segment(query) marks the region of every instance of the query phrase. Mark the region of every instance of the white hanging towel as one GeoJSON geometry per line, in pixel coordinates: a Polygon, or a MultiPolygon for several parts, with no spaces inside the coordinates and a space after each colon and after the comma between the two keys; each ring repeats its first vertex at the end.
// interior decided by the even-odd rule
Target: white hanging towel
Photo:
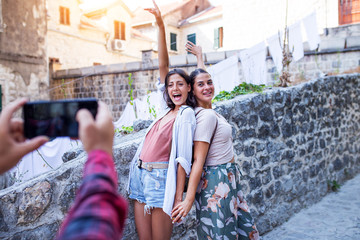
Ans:
{"type": "Polygon", "coordinates": [[[146,99],[144,97],[140,97],[136,99],[135,98],[134,102],[137,115],[137,119],[146,120],[150,119],[149,118],[148,108],[147,106],[146,99]]]}
{"type": "Polygon", "coordinates": [[[50,170],[58,168],[63,162],[62,158],[63,154],[73,148],[82,146],[81,140],[72,140],[68,137],[58,137],[41,146],[39,149],[29,153],[22,158],[18,165],[11,170],[12,174],[15,174],[15,178],[20,181],[24,181],[46,172],[50,170]]]}
{"type": "Polygon", "coordinates": [[[263,84],[267,85],[267,78],[266,55],[266,46],[264,41],[248,49],[244,50],[240,52],[240,58],[245,79],[247,83],[250,83],[258,85],[263,84]]]}
{"type": "Polygon", "coordinates": [[[235,55],[233,56],[228,58],[208,68],[207,69],[207,70],[211,76],[211,78],[213,81],[215,89],[215,93],[214,96],[216,96],[221,91],[227,91],[229,92],[233,90],[235,86],[239,85],[240,83],[239,78],[238,57],[239,56],[235,55]]]}
{"type": "Polygon", "coordinates": [[[315,50],[320,42],[320,36],[319,36],[317,23],[316,16],[316,11],[314,11],[303,19],[302,22],[304,26],[307,37],[307,40],[309,44],[310,50],[315,50]]]}
{"type": "Polygon", "coordinates": [[[135,115],[134,109],[132,105],[128,102],[120,118],[115,122],[114,123],[114,127],[117,128],[121,129],[123,125],[124,126],[126,127],[133,126],[133,122],[136,120],[135,115]]]}
{"type": "Polygon", "coordinates": [[[282,49],[281,47],[283,43],[281,41],[281,33],[279,33],[267,38],[267,42],[269,47],[270,52],[278,73],[281,73],[282,69],[282,49]]]}
{"type": "Polygon", "coordinates": [[[293,51],[293,61],[297,61],[301,59],[304,55],[304,51],[303,46],[301,31],[301,26],[300,22],[296,22],[296,23],[290,26],[289,27],[289,47],[290,51],[293,51]]]}

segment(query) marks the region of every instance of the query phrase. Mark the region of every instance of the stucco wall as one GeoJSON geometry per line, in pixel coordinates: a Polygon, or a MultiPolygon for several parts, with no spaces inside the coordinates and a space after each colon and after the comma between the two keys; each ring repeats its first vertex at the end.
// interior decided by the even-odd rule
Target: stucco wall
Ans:
{"type": "MultiPolygon", "coordinates": [[[[360,89],[360,74],[335,76],[318,79],[286,89],[274,88],[260,94],[245,95],[216,105],[215,109],[227,119],[233,128],[235,159],[239,165],[243,175],[241,181],[245,195],[260,232],[264,233],[284,222],[296,212],[319,201],[328,191],[328,180],[342,183],[360,172],[360,89]]],[[[81,150],[75,149],[62,157],[67,162],[59,168],[37,177],[20,185],[16,185],[0,191],[0,239],[23,239],[28,238],[51,239],[65,216],[80,184],[81,173],[86,156],[81,150]]],[[[115,136],[114,157],[119,179],[119,192],[125,196],[125,191],[129,169],[129,164],[144,133],[144,130],[123,137],[115,136]]],[[[188,239],[195,236],[195,220],[193,209],[183,225],[174,227],[173,239],[188,239]]],[[[135,228],[132,203],[123,239],[137,239],[135,228]]]]}

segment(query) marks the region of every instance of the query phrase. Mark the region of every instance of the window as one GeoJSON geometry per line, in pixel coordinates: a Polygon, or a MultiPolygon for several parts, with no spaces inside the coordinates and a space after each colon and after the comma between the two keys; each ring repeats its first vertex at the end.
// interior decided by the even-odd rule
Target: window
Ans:
{"type": "Polygon", "coordinates": [[[120,21],[114,21],[114,39],[126,40],[125,33],[126,33],[125,30],[125,23],[120,21]]]}
{"type": "Polygon", "coordinates": [[[223,47],[223,27],[219,27],[214,30],[214,48],[217,49],[223,47]]]}
{"type": "Polygon", "coordinates": [[[64,7],[60,6],[59,8],[60,14],[60,24],[69,25],[70,25],[70,12],[69,8],[64,7]]]}
{"type": "Polygon", "coordinates": [[[177,34],[173,33],[170,33],[170,49],[174,51],[177,51],[177,34]]]}

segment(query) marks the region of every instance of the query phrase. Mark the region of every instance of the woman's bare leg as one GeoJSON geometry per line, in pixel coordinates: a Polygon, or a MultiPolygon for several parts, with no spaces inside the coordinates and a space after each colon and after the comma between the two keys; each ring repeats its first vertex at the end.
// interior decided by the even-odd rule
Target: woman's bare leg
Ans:
{"type": "Polygon", "coordinates": [[[160,208],[154,208],[151,215],[152,217],[152,234],[153,240],[168,240],[171,238],[173,225],[170,216],[169,216],[160,208]]]}
{"type": "Polygon", "coordinates": [[[144,208],[145,204],[137,201],[134,201],[134,208],[135,222],[138,235],[140,240],[151,240],[152,238],[152,219],[152,215],[146,214],[144,216],[144,208]]]}

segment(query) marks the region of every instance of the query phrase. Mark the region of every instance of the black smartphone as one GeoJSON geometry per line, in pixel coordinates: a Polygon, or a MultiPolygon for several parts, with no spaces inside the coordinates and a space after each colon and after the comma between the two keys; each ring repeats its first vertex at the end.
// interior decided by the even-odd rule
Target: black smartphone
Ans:
{"type": "Polygon", "coordinates": [[[24,134],[26,138],[30,139],[37,136],[44,135],[51,138],[63,136],[78,137],[78,123],[75,118],[78,110],[83,108],[88,109],[95,118],[98,106],[97,100],[93,98],[88,98],[84,99],[71,99],[55,101],[42,101],[28,102],[23,106],[24,128],[24,134]]]}

